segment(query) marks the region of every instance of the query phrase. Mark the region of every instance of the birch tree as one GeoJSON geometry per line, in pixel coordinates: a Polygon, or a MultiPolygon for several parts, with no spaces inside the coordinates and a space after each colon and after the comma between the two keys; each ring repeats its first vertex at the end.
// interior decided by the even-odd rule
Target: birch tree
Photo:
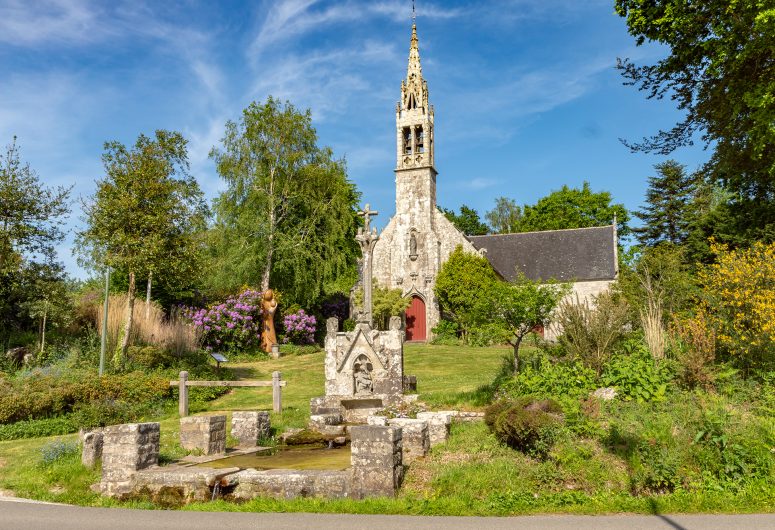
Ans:
{"type": "Polygon", "coordinates": [[[354,266],[358,251],[354,239],[357,223],[356,210],[359,194],[347,177],[344,161],[334,159],[331,149],[317,147],[317,134],[312,124],[310,111],[300,112],[292,105],[269,97],[265,104],[251,103],[243,112],[239,122],[227,121],[221,148],[214,148],[210,155],[228,188],[215,200],[216,223],[212,234],[211,247],[214,254],[210,276],[214,289],[228,291],[245,284],[259,285],[264,290],[272,286],[299,303],[311,303],[323,290],[325,285],[354,266]]]}

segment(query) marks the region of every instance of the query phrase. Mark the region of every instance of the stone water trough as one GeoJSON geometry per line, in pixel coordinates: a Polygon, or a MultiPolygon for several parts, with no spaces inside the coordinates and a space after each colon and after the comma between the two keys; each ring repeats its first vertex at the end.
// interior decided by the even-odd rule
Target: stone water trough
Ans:
{"type": "Polygon", "coordinates": [[[453,412],[422,413],[418,419],[390,419],[379,416],[369,416],[367,425],[348,425],[350,444],[349,467],[336,469],[257,469],[240,466],[226,467],[235,455],[247,455],[271,450],[256,444],[269,432],[268,412],[237,412],[232,417],[232,435],[240,440],[240,446],[229,454],[225,453],[226,415],[212,415],[181,418],[181,443],[185,448],[198,450],[202,456],[187,457],[185,462],[159,466],[160,423],[146,423],[117,425],[84,435],[84,463],[92,464],[102,456],[102,480],[94,489],[105,495],[121,499],[147,499],[162,505],[171,506],[208,501],[218,498],[235,501],[245,501],[257,497],[270,497],[288,499],[297,497],[348,498],[359,499],[374,496],[394,496],[401,484],[406,464],[424,456],[432,445],[444,442],[447,438],[453,412]]]}

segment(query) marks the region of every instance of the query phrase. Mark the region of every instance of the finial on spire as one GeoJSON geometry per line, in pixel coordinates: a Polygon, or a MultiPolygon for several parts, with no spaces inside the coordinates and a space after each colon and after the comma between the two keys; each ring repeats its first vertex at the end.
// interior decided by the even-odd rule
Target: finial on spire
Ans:
{"type": "Polygon", "coordinates": [[[416,22],[416,21],[415,0],[412,0],[412,21],[414,25],[416,22]]]}

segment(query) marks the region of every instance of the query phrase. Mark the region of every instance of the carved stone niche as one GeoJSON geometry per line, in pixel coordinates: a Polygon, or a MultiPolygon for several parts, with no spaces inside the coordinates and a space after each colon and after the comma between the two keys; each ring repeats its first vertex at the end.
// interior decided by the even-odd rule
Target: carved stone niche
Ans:
{"type": "Polygon", "coordinates": [[[411,261],[416,261],[418,257],[418,241],[417,232],[415,228],[410,231],[409,248],[409,257],[411,261]]]}
{"type": "Polygon", "coordinates": [[[373,394],[374,388],[372,376],[372,373],[374,369],[372,362],[366,355],[361,354],[354,361],[352,370],[353,372],[353,386],[355,395],[373,394]]]}

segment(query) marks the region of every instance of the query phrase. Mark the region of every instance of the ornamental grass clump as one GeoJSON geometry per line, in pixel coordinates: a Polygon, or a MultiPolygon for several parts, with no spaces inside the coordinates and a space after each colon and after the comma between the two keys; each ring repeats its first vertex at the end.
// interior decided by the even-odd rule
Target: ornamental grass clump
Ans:
{"type": "Polygon", "coordinates": [[[183,308],[182,312],[200,332],[203,347],[209,351],[230,351],[235,352],[253,349],[260,347],[262,326],[262,291],[247,289],[239,294],[228,298],[224,301],[202,309],[192,308],[183,308]]]}
{"type": "Polygon", "coordinates": [[[299,309],[297,312],[286,315],[283,322],[285,331],[283,342],[302,345],[305,344],[313,344],[317,321],[314,315],[308,315],[303,309],[299,309]]]}

